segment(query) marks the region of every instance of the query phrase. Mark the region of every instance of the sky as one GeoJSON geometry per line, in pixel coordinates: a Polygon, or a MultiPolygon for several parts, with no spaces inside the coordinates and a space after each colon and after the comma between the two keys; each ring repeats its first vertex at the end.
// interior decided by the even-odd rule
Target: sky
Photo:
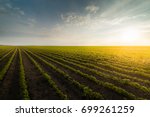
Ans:
{"type": "Polygon", "coordinates": [[[150,0],[0,0],[0,45],[64,45],[97,45],[102,45],[106,46],[113,45],[150,45],[150,0]]]}

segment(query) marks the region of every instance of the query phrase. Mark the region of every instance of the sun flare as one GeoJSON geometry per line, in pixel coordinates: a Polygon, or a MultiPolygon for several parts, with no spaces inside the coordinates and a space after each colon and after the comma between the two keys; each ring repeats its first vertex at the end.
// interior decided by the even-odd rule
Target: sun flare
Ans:
{"type": "Polygon", "coordinates": [[[123,42],[128,43],[132,43],[138,40],[140,36],[140,32],[139,29],[135,28],[130,28],[132,27],[124,29],[121,33],[121,38],[123,42]]]}

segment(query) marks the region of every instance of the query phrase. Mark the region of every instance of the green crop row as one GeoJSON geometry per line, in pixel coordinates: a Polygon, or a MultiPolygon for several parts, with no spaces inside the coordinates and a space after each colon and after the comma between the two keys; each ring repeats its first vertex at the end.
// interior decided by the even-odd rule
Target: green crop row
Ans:
{"type": "Polygon", "coordinates": [[[24,68],[22,60],[22,57],[20,49],[18,50],[19,52],[19,60],[20,68],[19,75],[20,77],[19,82],[21,91],[21,95],[23,99],[27,100],[30,99],[29,94],[27,87],[27,83],[25,79],[25,75],[24,68]]]}

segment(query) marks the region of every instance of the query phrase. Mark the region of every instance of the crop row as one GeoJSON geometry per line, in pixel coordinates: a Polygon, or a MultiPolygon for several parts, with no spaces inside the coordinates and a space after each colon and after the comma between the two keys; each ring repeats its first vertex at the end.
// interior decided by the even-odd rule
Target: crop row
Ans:
{"type": "MultiPolygon", "coordinates": [[[[74,72],[82,77],[83,77],[90,80],[91,81],[97,84],[97,85],[105,87],[111,90],[116,92],[117,93],[126,97],[129,99],[137,99],[136,96],[131,93],[127,92],[126,90],[116,86],[114,84],[106,82],[100,81],[102,80],[97,80],[96,77],[93,76],[82,72],[81,71],[76,69],[72,67],[62,63],[62,62],[57,61],[48,57],[44,57],[51,61],[56,63],[64,67],[65,68],[70,70],[74,72]]],[[[40,57],[35,54],[33,55],[38,57],[40,57]]],[[[43,59],[42,57],[41,59],[43,59]]]]}
{"type": "Polygon", "coordinates": [[[22,57],[20,49],[18,50],[19,52],[19,61],[20,69],[19,74],[20,78],[19,81],[21,93],[22,98],[26,100],[26,99],[30,99],[29,94],[27,87],[27,84],[25,78],[24,65],[23,67],[22,57]]]}

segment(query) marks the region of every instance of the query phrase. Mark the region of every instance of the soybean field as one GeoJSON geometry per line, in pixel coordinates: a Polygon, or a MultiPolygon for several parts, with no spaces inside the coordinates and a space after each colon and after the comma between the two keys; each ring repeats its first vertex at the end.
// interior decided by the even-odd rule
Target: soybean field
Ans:
{"type": "Polygon", "coordinates": [[[150,99],[150,46],[141,46],[0,46],[0,99],[3,100],[139,100],[150,99]]]}

